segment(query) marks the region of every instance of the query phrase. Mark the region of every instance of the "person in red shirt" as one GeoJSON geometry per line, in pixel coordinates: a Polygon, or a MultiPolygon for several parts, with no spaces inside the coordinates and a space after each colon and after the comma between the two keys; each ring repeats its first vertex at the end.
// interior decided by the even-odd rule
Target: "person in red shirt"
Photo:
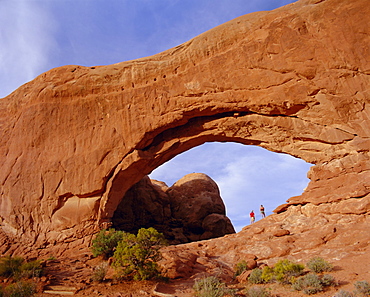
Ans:
{"type": "Polygon", "coordinates": [[[262,218],[265,218],[266,217],[265,212],[265,210],[263,205],[261,205],[260,208],[260,212],[262,216],[262,218]]]}
{"type": "Polygon", "coordinates": [[[253,209],[250,213],[250,222],[251,224],[255,222],[255,215],[253,209]]]}

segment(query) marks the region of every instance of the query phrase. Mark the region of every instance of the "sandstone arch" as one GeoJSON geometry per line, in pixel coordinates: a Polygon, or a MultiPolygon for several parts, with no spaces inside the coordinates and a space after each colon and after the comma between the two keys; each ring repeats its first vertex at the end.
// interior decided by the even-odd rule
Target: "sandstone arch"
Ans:
{"type": "Polygon", "coordinates": [[[0,101],[1,165],[0,179],[1,189],[0,212],[2,231],[6,236],[32,244],[46,245],[68,239],[72,241],[95,232],[99,223],[110,219],[119,202],[119,197],[132,185],[165,161],[190,148],[208,141],[229,141],[257,145],[276,152],[287,153],[317,165],[308,173],[311,181],[304,195],[291,198],[288,204],[279,208],[277,212],[285,210],[289,205],[330,203],[346,199],[368,196],[370,189],[369,162],[369,62],[369,7],[366,0],[320,1],[302,0],[280,9],[243,16],[207,32],[177,47],[151,57],[106,66],[92,67],[66,66],[50,70],[20,88],[0,101]]]}

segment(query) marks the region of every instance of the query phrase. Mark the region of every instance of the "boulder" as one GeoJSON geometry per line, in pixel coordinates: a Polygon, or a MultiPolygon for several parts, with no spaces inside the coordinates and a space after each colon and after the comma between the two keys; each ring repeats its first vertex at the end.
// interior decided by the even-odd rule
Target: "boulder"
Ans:
{"type": "Polygon", "coordinates": [[[246,270],[241,273],[241,274],[236,277],[237,282],[240,283],[247,283],[248,281],[248,279],[251,273],[251,270],[246,270]]]}
{"type": "Polygon", "coordinates": [[[133,186],[126,192],[116,210],[112,219],[112,226],[116,229],[123,230],[128,232],[135,233],[141,228],[155,227],[160,232],[165,232],[168,228],[171,217],[171,208],[168,195],[160,188],[152,184],[151,180],[147,176],[133,186]]]}
{"type": "Polygon", "coordinates": [[[283,236],[288,235],[290,234],[289,230],[283,229],[279,229],[281,230],[276,230],[273,234],[273,236],[278,237],[279,237],[283,236]]]}
{"type": "Polygon", "coordinates": [[[173,217],[178,220],[181,220],[185,235],[192,241],[222,236],[231,233],[236,233],[230,220],[226,216],[226,210],[217,185],[209,176],[201,173],[194,173],[186,175],[169,188],[167,192],[170,198],[173,217]]]}
{"type": "Polygon", "coordinates": [[[197,174],[193,173],[185,176],[169,188],[165,183],[151,180],[147,176],[137,183],[126,192],[112,218],[112,226],[116,229],[123,230],[128,232],[135,233],[141,228],[146,228],[153,227],[164,234],[171,244],[188,242],[219,237],[235,232],[231,222],[225,215],[225,208],[217,185],[210,177],[204,174],[197,174]]]}
{"type": "Polygon", "coordinates": [[[202,228],[204,232],[201,236],[201,240],[219,237],[229,234],[235,233],[235,230],[230,220],[227,216],[223,214],[214,213],[205,217],[202,222],[202,228]]]}

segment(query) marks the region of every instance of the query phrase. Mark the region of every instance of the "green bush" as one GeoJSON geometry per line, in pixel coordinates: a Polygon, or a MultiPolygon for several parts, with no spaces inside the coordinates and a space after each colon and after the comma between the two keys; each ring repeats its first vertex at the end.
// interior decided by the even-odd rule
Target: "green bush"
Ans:
{"type": "Polygon", "coordinates": [[[24,259],[20,257],[13,257],[7,256],[0,259],[0,276],[7,277],[12,277],[19,274],[20,272],[21,267],[24,262],[24,259]]]}
{"type": "Polygon", "coordinates": [[[4,291],[4,296],[9,297],[25,297],[32,296],[36,291],[36,286],[34,283],[22,281],[19,281],[6,287],[4,291]]]}
{"type": "Polygon", "coordinates": [[[262,268],[261,278],[264,283],[270,282],[275,280],[274,274],[274,270],[273,267],[266,266],[262,268]]]}
{"type": "Polygon", "coordinates": [[[262,269],[258,268],[256,268],[252,270],[248,278],[248,281],[253,284],[260,284],[264,283],[264,280],[261,278],[262,274],[262,269]]]}
{"type": "Polygon", "coordinates": [[[158,268],[157,262],[161,257],[159,250],[166,242],[163,235],[153,228],[149,228],[147,229],[143,228],[138,231],[137,237],[136,235],[124,232],[122,240],[118,244],[113,256],[114,260],[113,264],[122,275],[138,280],[142,280],[151,279],[155,277],[159,277],[160,275],[158,268]]]}
{"type": "Polygon", "coordinates": [[[112,256],[113,256],[114,251],[117,246],[118,242],[122,239],[125,232],[121,231],[116,231],[116,230],[112,228],[108,230],[104,229],[100,231],[92,241],[92,252],[94,257],[101,255],[106,259],[112,256]]]}
{"type": "Polygon", "coordinates": [[[242,260],[242,261],[236,264],[234,277],[236,277],[240,275],[245,271],[249,269],[248,264],[245,260],[242,260]]]}
{"type": "Polygon", "coordinates": [[[94,268],[94,271],[91,278],[94,281],[99,282],[103,282],[107,273],[109,266],[110,265],[106,262],[102,262],[94,268]]]}
{"type": "Polygon", "coordinates": [[[370,296],[370,286],[368,282],[366,281],[358,281],[354,284],[355,288],[355,293],[360,296],[370,296]]]}
{"type": "Polygon", "coordinates": [[[20,280],[22,278],[28,278],[37,277],[41,276],[42,272],[42,268],[41,261],[39,260],[27,262],[21,257],[13,257],[7,256],[0,259],[0,276],[5,277],[10,277],[18,281],[9,285],[3,289],[0,285],[0,297],[4,296],[7,297],[24,297],[31,296],[35,293],[36,289],[36,285],[32,282],[20,280]]]}
{"type": "Polygon", "coordinates": [[[271,296],[270,292],[268,292],[265,288],[255,287],[251,287],[253,288],[246,289],[245,292],[247,297],[269,297],[271,296]]]}
{"type": "Polygon", "coordinates": [[[25,262],[20,266],[19,271],[19,275],[21,278],[25,278],[40,277],[42,274],[43,269],[40,260],[34,260],[36,261],[25,262]]]}
{"type": "Polygon", "coordinates": [[[331,264],[322,258],[320,257],[314,257],[307,262],[307,267],[312,271],[316,273],[331,271],[333,267],[332,264],[331,264]]]}
{"type": "Polygon", "coordinates": [[[194,285],[193,288],[195,292],[195,295],[199,297],[221,297],[227,294],[231,296],[235,295],[235,291],[226,287],[224,283],[223,283],[217,278],[213,276],[209,276],[211,277],[208,277],[196,280],[194,285]]]}
{"type": "Polygon", "coordinates": [[[294,277],[298,276],[302,274],[304,269],[304,265],[295,263],[290,261],[286,259],[277,262],[274,267],[269,267],[267,266],[263,268],[261,277],[264,282],[279,281],[277,282],[284,283],[291,283],[294,278],[294,277]]]}
{"type": "Polygon", "coordinates": [[[290,279],[297,276],[302,275],[304,269],[304,265],[295,263],[285,259],[286,260],[281,260],[275,264],[274,269],[274,273],[275,277],[278,282],[287,283],[291,283],[290,279]]]}

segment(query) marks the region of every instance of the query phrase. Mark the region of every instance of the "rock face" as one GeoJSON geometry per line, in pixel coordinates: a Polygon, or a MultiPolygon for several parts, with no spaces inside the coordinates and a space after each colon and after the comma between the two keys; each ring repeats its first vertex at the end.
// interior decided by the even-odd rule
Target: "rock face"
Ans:
{"type": "Polygon", "coordinates": [[[220,196],[218,187],[214,181],[204,174],[196,173],[187,175],[175,183],[168,191],[170,197],[172,214],[174,218],[183,222],[184,232],[191,241],[194,241],[222,236],[226,234],[236,233],[229,219],[225,216],[226,212],[224,204],[220,196]]]}
{"type": "MultiPolygon", "coordinates": [[[[25,251],[37,247],[49,248],[62,241],[68,247],[88,244],[90,235],[97,231],[102,224],[111,221],[126,192],[155,168],[188,149],[210,141],[231,141],[249,145],[257,145],[272,151],[290,154],[315,165],[308,174],[311,180],[306,191],[301,196],[290,198],[287,204],[275,210],[282,215],[273,217],[276,223],[295,207],[306,208],[305,217],[313,216],[309,210],[317,208],[348,215],[360,216],[369,212],[368,200],[370,189],[370,128],[369,90],[370,82],[370,54],[369,39],[370,7],[367,0],[301,0],[290,5],[268,12],[255,13],[240,17],[205,33],[177,47],[151,57],[100,67],[67,66],[53,69],[39,76],[0,101],[0,203],[1,237],[16,240],[25,251]]],[[[210,225],[217,226],[218,218],[210,217],[210,225]]]]}
{"type": "Polygon", "coordinates": [[[185,176],[169,188],[164,183],[160,186],[152,183],[148,177],[145,177],[126,192],[112,218],[113,227],[117,229],[135,233],[141,228],[146,228],[153,227],[164,234],[171,244],[175,244],[219,237],[235,232],[231,222],[225,215],[226,211],[217,185],[211,178],[204,174],[194,173],[185,176]]]}
{"type": "MultiPolygon", "coordinates": [[[[310,204],[302,206],[292,206],[286,211],[280,214],[274,214],[243,228],[240,232],[217,239],[195,242],[184,245],[166,247],[163,251],[163,257],[161,264],[164,274],[172,278],[184,278],[201,276],[207,273],[214,275],[221,275],[227,280],[233,278],[235,264],[244,260],[249,262],[254,254],[259,264],[274,264],[281,259],[290,259],[304,264],[314,256],[320,256],[330,262],[340,263],[349,259],[352,264],[365,267],[370,259],[370,234],[368,227],[370,223],[369,208],[370,197],[368,196],[358,202],[351,199],[331,204],[321,204],[317,206],[310,204]]],[[[366,268],[360,275],[362,279],[369,279],[370,271],[366,268]]],[[[355,273],[357,268],[353,267],[348,269],[355,273]]]]}
{"type": "Polygon", "coordinates": [[[146,228],[153,227],[162,233],[166,233],[167,237],[172,239],[168,231],[168,227],[171,221],[171,208],[168,195],[161,189],[152,184],[151,180],[147,176],[131,187],[125,194],[115,212],[112,219],[112,226],[116,229],[135,233],[141,228],[146,228]]]}

